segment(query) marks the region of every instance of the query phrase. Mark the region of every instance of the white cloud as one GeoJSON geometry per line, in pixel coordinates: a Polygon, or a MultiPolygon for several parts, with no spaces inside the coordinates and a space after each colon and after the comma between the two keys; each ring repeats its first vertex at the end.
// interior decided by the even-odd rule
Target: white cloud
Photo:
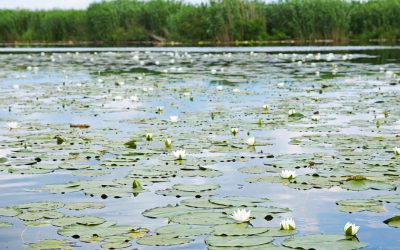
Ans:
{"type": "Polygon", "coordinates": [[[61,0],[0,0],[0,9],[13,9],[17,8],[30,9],[52,9],[56,8],[63,9],[82,9],[86,8],[89,4],[93,2],[98,2],[102,0],[67,0],[69,1],[61,0]]]}

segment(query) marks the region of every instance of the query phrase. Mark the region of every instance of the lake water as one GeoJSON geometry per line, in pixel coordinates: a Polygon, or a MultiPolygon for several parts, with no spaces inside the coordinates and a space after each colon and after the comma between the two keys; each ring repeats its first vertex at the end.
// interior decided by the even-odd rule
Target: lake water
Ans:
{"type": "Polygon", "coordinates": [[[400,157],[392,149],[400,146],[400,87],[399,76],[400,46],[337,46],[315,47],[294,47],[185,48],[0,48],[0,208],[0,223],[0,249],[23,249],[29,246],[41,249],[60,247],[82,249],[106,248],[147,249],[242,249],[283,249],[312,246],[318,249],[399,249],[400,201],[400,157]],[[237,207],[253,211],[250,224],[238,224],[229,216],[237,207]],[[349,221],[361,227],[356,238],[344,237],[343,226],[349,221]],[[296,231],[279,230],[281,219],[294,218],[296,231]],[[295,170],[297,178],[285,179],[280,177],[281,170],[295,170]],[[316,240],[305,243],[305,236],[320,234],[325,245],[316,240]],[[186,150],[185,159],[176,161],[173,152],[179,149],[186,150]],[[91,202],[86,209],[77,209],[74,202],[91,202]],[[131,187],[135,180],[141,183],[143,189],[131,187]],[[246,140],[255,137],[255,146],[249,146],[246,140]],[[18,122],[17,128],[9,128],[9,122],[18,122]],[[164,141],[169,137],[173,145],[166,147],[164,141]],[[239,128],[236,135],[231,134],[231,128],[239,128]],[[46,239],[62,240],[52,243],[46,239]]]}

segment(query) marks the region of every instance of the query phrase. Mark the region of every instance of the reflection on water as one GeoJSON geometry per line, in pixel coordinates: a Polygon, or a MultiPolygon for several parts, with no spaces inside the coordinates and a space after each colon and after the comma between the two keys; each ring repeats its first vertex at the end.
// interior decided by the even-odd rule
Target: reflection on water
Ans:
{"type": "MultiPolygon", "coordinates": [[[[328,46],[324,47],[250,47],[228,48],[0,48],[1,67],[3,71],[0,75],[0,122],[2,127],[0,137],[1,141],[20,140],[26,136],[45,131],[57,131],[57,128],[71,124],[90,124],[96,135],[109,141],[110,147],[146,132],[162,135],[154,141],[165,139],[170,115],[179,115],[180,123],[173,128],[175,143],[188,149],[188,157],[204,156],[236,155],[236,152],[209,152],[205,149],[189,151],[198,130],[206,141],[231,141],[230,127],[240,127],[239,137],[243,142],[249,134],[266,143],[252,150],[245,147],[239,154],[248,157],[247,162],[217,162],[208,167],[222,171],[223,175],[215,178],[193,177],[176,177],[167,182],[155,183],[148,187],[149,191],[134,197],[115,199],[85,196],[82,192],[63,194],[50,194],[43,186],[47,184],[59,184],[80,180],[111,180],[123,178],[132,169],[128,167],[107,169],[108,175],[96,177],[75,176],[69,171],[59,169],[48,174],[24,175],[7,173],[6,167],[0,174],[0,206],[8,206],[35,201],[99,201],[107,206],[103,209],[90,211],[90,215],[100,216],[118,223],[136,225],[153,230],[168,223],[163,219],[150,219],[140,215],[146,209],[178,203],[182,198],[156,195],[155,191],[171,187],[174,183],[201,184],[218,183],[221,187],[215,195],[244,195],[268,197],[272,205],[289,208],[293,211],[282,216],[295,218],[300,235],[313,233],[342,234],[343,225],[349,220],[362,227],[357,238],[369,244],[368,249],[396,249],[400,244],[397,228],[389,227],[381,221],[399,213],[394,204],[384,204],[385,213],[360,212],[352,214],[340,212],[336,209],[336,202],[343,199],[362,198],[397,192],[383,190],[349,191],[337,186],[326,189],[297,190],[278,183],[246,183],[245,178],[253,175],[240,172],[239,168],[247,166],[260,166],[275,161],[258,157],[269,154],[283,158],[298,154],[318,154],[335,155],[338,151],[327,141],[323,148],[314,144],[291,143],[293,139],[318,133],[322,136],[334,134],[349,135],[377,135],[375,124],[375,110],[364,111],[354,100],[365,94],[365,101],[373,103],[380,98],[393,105],[397,100],[384,94],[394,91],[399,92],[398,86],[387,86],[396,79],[379,72],[381,66],[398,73],[399,46],[328,46]],[[287,109],[295,109],[309,115],[300,122],[287,122],[287,109]],[[13,131],[6,128],[6,121],[19,120],[22,129],[13,131]],[[267,102],[278,119],[271,119],[272,115],[258,111],[267,102]],[[319,60],[306,54],[320,52],[323,58],[329,58],[328,53],[335,52],[334,59],[319,60]],[[317,124],[308,118],[318,110],[322,121],[317,124]],[[221,123],[215,128],[207,128],[207,122],[212,124],[214,118],[221,123]],[[254,125],[260,116],[265,120],[264,127],[254,125]],[[156,106],[166,107],[164,113],[156,114],[156,106]],[[193,136],[193,138],[181,138],[180,133],[193,136]],[[343,53],[351,54],[351,59],[341,57],[343,53]],[[128,99],[134,95],[138,97],[138,102],[128,99]],[[224,86],[223,91],[216,91],[216,86],[224,86]],[[241,94],[235,94],[232,88],[238,88],[241,94]],[[341,75],[331,74],[336,69],[341,75]],[[329,76],[321,79],[318,74],[329,76]],[[39,67],[37,71],[28,68],[39,67]],[[374,93],[383,94],[377,97],[374,93]]],[[[24,244],[48,238],[60,238],[53,226],[27,227],[17,218],[5,217],[0,220],[14,223],[12,230],[0,227],[0,249],[22,249],[24,244]]],[[[382,124],[382,135],[392,135],[399,132],[399,113],[394,111],[388,124],[382,124]]],[[[197,236],[195,242],[187,245],[158,248],[163,249],[205,249],[204,236],[197,236]]],[[[279,226],[280,217],[269,221],[258,219],[251,222],[255,226],[279,226]]],[[[313,174],[315,169],[303,167],[295,170],[300,175],[313,174]]],[[[141,158],[141,164],[163,164],[150,157],[141,158]]],[[[92,249],[100,244],[77,243],[80,249],[92,249]]],[[[102,162],[90,158],[84,163],[96,167],[102,162]]],[[[116,152],[103,155],[101,161],[115,157],[116,152]]],[[[132,244],[139,249],[157,249],[153,247],[132,244]]],[[[85,137],[85,132],[79,131],[74,136],[85,137]]],[[[279,173],[267,173],[277,177],[279,173]]],[[[277,245],[283,240],[275,239],[277,245]]]]}

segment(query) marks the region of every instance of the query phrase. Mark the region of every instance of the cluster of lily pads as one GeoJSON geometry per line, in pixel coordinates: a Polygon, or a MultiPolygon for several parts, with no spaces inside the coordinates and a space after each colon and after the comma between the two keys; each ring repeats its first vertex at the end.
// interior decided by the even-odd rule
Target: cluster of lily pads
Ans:
{"type": "MultiPolygon", "coordinates": [[[[140,246],[169,246],[192,243],[199,239],[210,249],[285,249],[289,248],[318,249],[355,249],[367,246],[355,237],[361,229],[358,225],[348,223],[337,229],[338,234],[301,234],[302,230],[288,214],[296,207],[285,208],[265,203],[272,202],[265,197],[221,195],[221,177],[228,174],[220,165],[226,163],[235,174],[243,174],[245,185],[268,183],[300,190],[320,189],[350,191],[377,190],[395,192],[399,186],[400,145],[398,131],[400,111],[395,108],[400,102],[392,92],[398,83],[395,66],[389,64],[383,69],[373,66],[367,69],[350,61],[369,57],[361,54],[343,55],[328,54],[206,53],[105,52],[99,53],[10,54],[1,56],[0,66],[9,74],[0,74],[0,79],[12,84],[1,91],[0,108],[8,118],[0,118],[4,125],[0,132],[0,169],[4,175],[50,175],[63,174],[73,177],[72,181],[45,183],[35,191],[64,195],[66,201],[71,194],[80,196],[85,201],[80,203],[56,202],[36,202],[0,208],[0,216],[17,217],[30,227],[49,225],[56,227],[61,239],[46,239],[27,245],[34,249],[57,248],[70,250],[81,243],[99,244],[103,248],[128,248],[133,244],[140,246]],[[141,226],[121,225],[90,214],[90,210],[84,215],[68,215],[68,210],[101,209],[114,199],[125,200],[148,194],[159,196],[161,206],[144,210],[143,217],[167,220],[161,227],[151,230],[141,226]],[[297,147],[295,151],[278,152],[274,147],[281,139],[273,133],[284,130],[287,141],[285,147],[297,147]],[[162,197],[177,198],[177,203],[165,205],[162,197]],[[56,72],[50,83],[44,76],[50,72],[56,72]],[[106,204],[90,202],[95,198],[102,198],[106,204]],[[267,225],[271,220],[280,222],[279,227],[267,225]],[[51,119],[58,114],[66,116],[64,120],[51,119]],[[257,164],[248,163],[257,158],[257,164]],[[200,185],[193,180],[202,180],[200,185]]],[[[365,199],[347,199],[337,201],[337,210],[344,212],[383,212],[382,202],[400,203],[398,194],[384,194],[365,199]]],[[[390,226],[399,227],[400,216],[394,215],[383,222],[390,226]]],[[[13,227],[9,221],[1,221],[0,227],[13,227]]],[[[234,193],[238,187],[227,187],[234,193]]]]}

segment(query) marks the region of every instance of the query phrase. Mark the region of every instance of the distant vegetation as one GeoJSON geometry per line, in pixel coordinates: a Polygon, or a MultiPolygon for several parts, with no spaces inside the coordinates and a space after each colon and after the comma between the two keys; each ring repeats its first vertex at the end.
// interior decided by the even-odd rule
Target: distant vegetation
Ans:
{"type": "Polygon", "coordinates": [[[372,0],[365,2],[337,0],[289,0],[270,3],[254,0],[212,0],[208,3],[193,5],[171,0],[151,0],[147,1],[127,0],[115,0],[92,4],[85,10],[55,10],[41,11],[19,10],[0,10],[0,42],[88,42],[119,43],[154,41],[203,42],[267,41],[272,40],[294,40],[299,41],[332,40],[338,42],[346,41],[350,39],[400,39],[400,0],[372,0]]]}

